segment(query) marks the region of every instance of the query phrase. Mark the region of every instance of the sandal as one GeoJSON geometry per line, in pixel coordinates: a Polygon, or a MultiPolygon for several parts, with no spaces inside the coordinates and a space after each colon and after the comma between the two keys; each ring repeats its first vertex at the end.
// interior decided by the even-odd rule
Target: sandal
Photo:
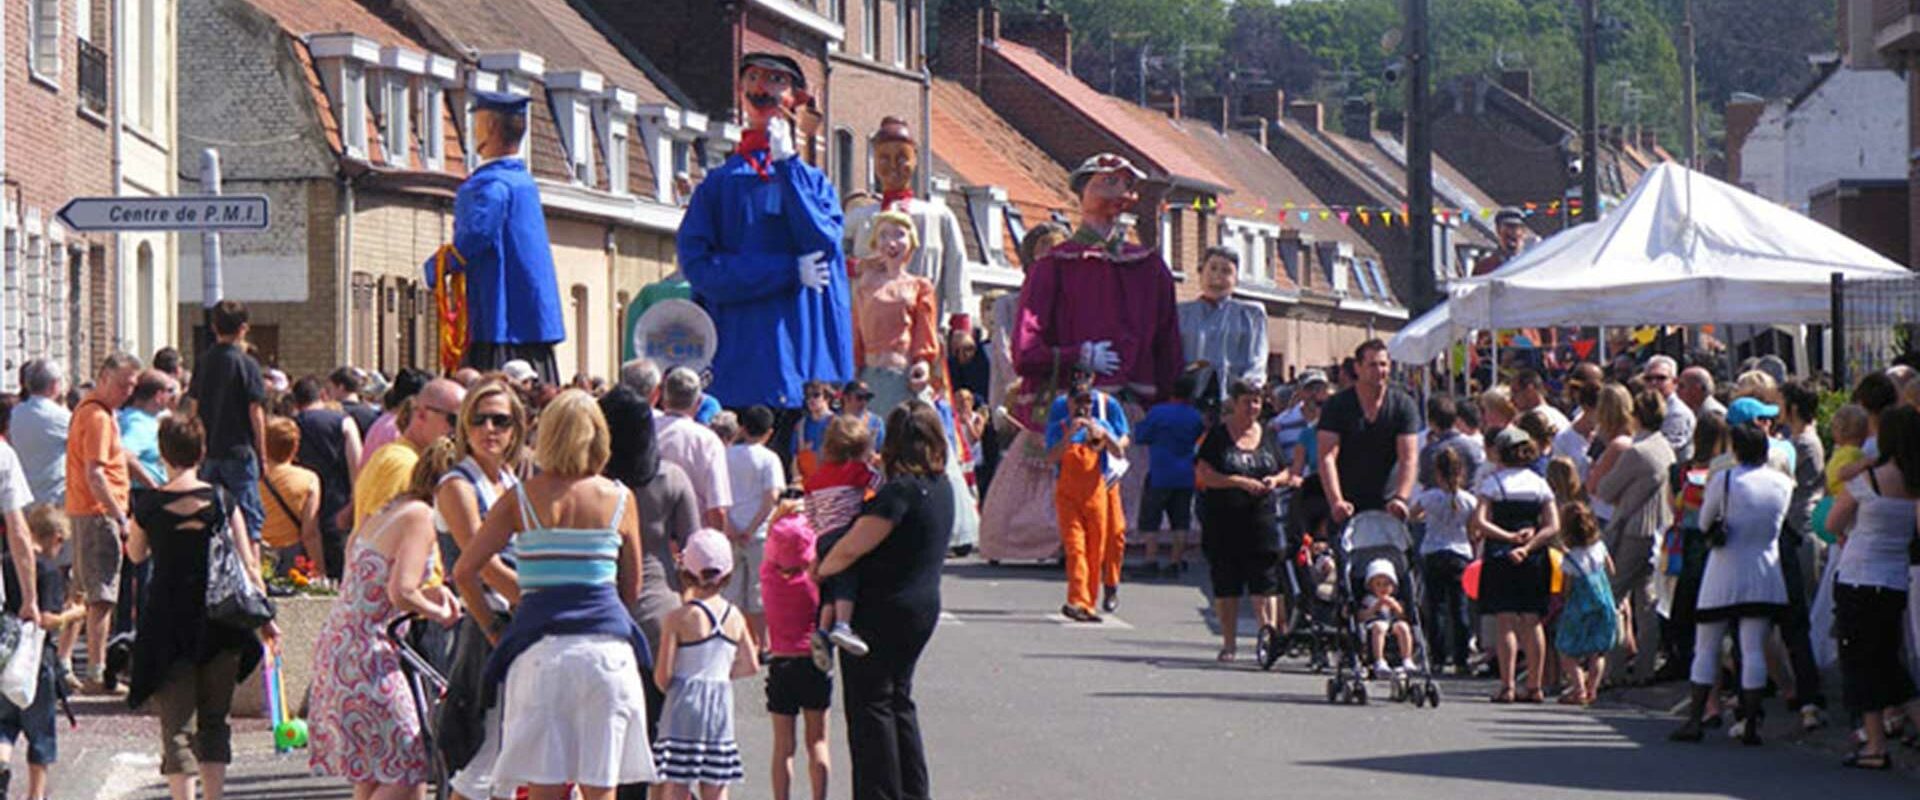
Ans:
{"type": "Polygon", "coordinates": [[[1526,692],[1515,697],[1515,702],[1526,704],[1539,704],[1544,702],[1544,695],[1541,689],[1528,689],[1526,692]]]}
{"type": "Polygon", "coordinates": [[[1869,754],[1857,751],[1845,758],[1841,764],[1845,768],[1880,771],[1889,770],[1893,764],[1889,753],[1869,754]]]}
{"type": "Polygon", "coordinates": [[[1516,701],[1514,691],[1511,687],[1503,687],[1490,697],[1490,702],[1496,704],[1510,704],[1516,701]]]}
{"type": "Polygon", "coordinates": [[[1576,691],[1568,691],[1561,694],[1557,701],[1558,704],[1572,706],[1583,706],[1589,704],[1583,693],[1576,691]]]}
{"type": "Polygon", "coordinates": [[[1233,647],[1223,647],[1217,652],[1216,660],[1221,663],[1229,663],[1235,660],[1237,655],[1237,649],[1233,647]]]}

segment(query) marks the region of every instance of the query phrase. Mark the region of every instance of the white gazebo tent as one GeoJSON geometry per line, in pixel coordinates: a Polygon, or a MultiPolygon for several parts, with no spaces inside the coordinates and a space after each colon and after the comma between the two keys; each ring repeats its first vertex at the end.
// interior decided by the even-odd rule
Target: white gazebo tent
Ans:
{"type": "Polygon", "coordinates": [[[1831,275],[1838,273],[1849,279],[1912,275],[1906,268],[1818,222],[1731,185],[1668,162],[1648,172],[1629,197],[1597,223],[1580,226],[1542,242],[1493,274],[1456,282],[1448,302],[1416,320],[1394,338],[1389,350],[1398,361],[1422,362],[1441,355],[1447,345],[1477,330],[1564,325],[1599,326],[1740,323],[1769,324],[1823,324],[1829,322],[1831,275]]]}

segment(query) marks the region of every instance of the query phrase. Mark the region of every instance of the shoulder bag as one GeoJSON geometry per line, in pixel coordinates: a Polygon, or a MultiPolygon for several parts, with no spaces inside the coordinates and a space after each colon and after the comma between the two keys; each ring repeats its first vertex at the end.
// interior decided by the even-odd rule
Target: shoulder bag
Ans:
{"type": "Polygon", "coordinates": [[[275,611],[272,603],[250,579],[232,539],[224,490],[216,489],[215,504],[220,513],[220,522],[209,533],[207,586],[205,596],[207,620],[249,630],[259,628],[274,618],[275,611]]]}

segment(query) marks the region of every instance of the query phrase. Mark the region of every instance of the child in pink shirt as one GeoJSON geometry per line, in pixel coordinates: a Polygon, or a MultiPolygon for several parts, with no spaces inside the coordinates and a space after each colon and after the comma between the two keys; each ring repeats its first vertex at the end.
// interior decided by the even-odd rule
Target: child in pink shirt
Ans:
{"type": "MultiPolygon", "coordinates": [[[[828,425],[822,444],[823,461],[804,482],[806,513],[813,528],[819,535],[817,554],[823,557],[845,533],[868,496],[880,482],[880,474],[871,467],[872,435],[863,420],[843,414],[828,425]]],[[[857,582],[851,571],[826,580],[820,587],[823,595],[819,611],[819,625],[810,642],[815,665],[823,672],[832,672],[832,648],[836,646],[855,656],[865,656],[869,647],[850,627],[857,582]]]]}
{"type": "Polygon", "coordinates": [[[826,712],[830,708],[831,676],[816,667],[809,653],[821,592],[807,574],[816,557],[816,534],[797,501],[789,499],[779,504],[769,528],[759,575],[770,651],[766,680],[767,708],[774,727],[771,773],[774,799],[783,800],[789,796],[792,774],[796,717],[804,715],[810,781],[814,797],[825,797],[831,760],[827,740],[826,712]]]}

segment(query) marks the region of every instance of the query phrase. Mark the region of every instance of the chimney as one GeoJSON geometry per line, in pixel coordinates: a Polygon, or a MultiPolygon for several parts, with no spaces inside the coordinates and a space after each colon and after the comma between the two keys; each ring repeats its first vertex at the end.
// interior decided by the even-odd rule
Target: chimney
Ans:
{"type": "Polygon", "coordinates": [[[1835,29],[1838,37],[1838,49],[1843,65],[1856,69],[1879,69],[1885,66],[1876,45],[1873,0],[1838,0],[1835,29]]]}
{"type": "Polygon", "coordinates": [[[1191,99],[1182,110],[1191,119],[1199,121],[1224,132],[1230,129],[1226,97],[1219,95],[1208,95],[1191,99]]]}
{"type": "Polygon", "coordinates": [[[1240,114],[1244,117],[1257,117],[1267,121],[1277,121],[1281,119],[1287,107],[1287,103],[1284,91],[1272,90],[1269,91],[1250,92],[1242,96],[1238,104],[1240,114]]]}
{"type": "Polygon", "coordinates": [[[942,5],[939,20],[940,37],[934,66],[938,74],[961,83],[976,94],[981,92],[982,44],[998,39],[1000,30],[1000,13],[994,0],[953,0],[942,5]]]}
{"type": "Polygon", "coordinates": [[[1072,30],[1066,13],[1053,10],[1048,0],[1040,0],[1035,11],[1030,13],[1009,14],[1001,21],[999,34],[1008,40],[1033,47],[1068,72],[1072,72],[1072,30]]]}
{"type": "Polygon", "coordinates": [[[1377,129],[1388,133],[1397,139],[1404,139],[1405,133],[1405,116],[1403,112],[1397,111],[1382,111],[1377,116],[1376,123],[1377,129]]]}
{"type": "Polygon", "coordinates": [[[1342,109],[1342,124],[1345,134],[1351,137],[1365,137],[1369,135],[1374,126],[1375,108],[1371,101],[1360,97],[1353,97],[1346,100],[1342,109]]]}
{"type": "Polygon", "coordinates": [[[1234,130],[1244,134],[1258,141],[1263,149],[1267,148],[1269,143],[1268,130],[1271,121],[1266,118],[1243,116],[1234,122],[1234,130]]]}
{"type": "Polygon", "coordinates": [[[1324,105],[1318,101],[1294,101],[1286,105],[1286,118],[1315,132],[1324,131],[1324,105]]]}
{"type": "Polygon", "coordinates": [[[1726,105],[1724,115],[1725,132],[1726,176],[1728,182],[1740,186],[1743,182],[1741,154],[1746,140],[1755,128],[1766,110],[1766,101],[1756,96],[1742,93],[1734,96],[1726,105]]]}
{"type": "Polygon", "coordinates": [[[1530,70],[1520,69],[1512,69],[1501,72],[1499,85],[1522,98],[1531,99],[1532,95],[1532,78],[1530,70]]]}

